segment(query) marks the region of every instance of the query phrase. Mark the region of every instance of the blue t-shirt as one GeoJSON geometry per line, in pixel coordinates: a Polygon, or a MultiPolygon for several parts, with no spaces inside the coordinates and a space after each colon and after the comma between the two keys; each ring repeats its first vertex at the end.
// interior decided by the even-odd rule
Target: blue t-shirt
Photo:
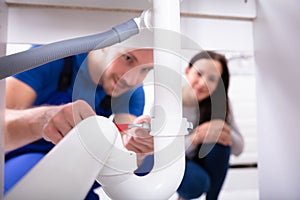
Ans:
{"type": "MultiPolygon", "coordinates": [[[[37,97],[34,103],[34,106],[43,105],[59,105],[81,99],[86,101],[95,111],[99,115],[108,117],[113,113],[129,113],[136,116],[142,115],[145,102],[145,97],[143,87],[139,86],[129,91],[117,98],[111,98],[111,107],[105,107],[101,106],[102,101],[107,95],[101,86],[94,83],[90,78],[86,62],[87,53],[72,56],[72,76],[70,86],[64,91],[58,91],[58,85],[62,71],[64,67],[64,60],[62,59],[51,62],[41,66],[13,76],[25,83],[35,90],[37,97]]],[[[28,152],[39,152],[46,153],[55,145],[42,139],[10,152],[6,155],[6,159],[13,156],[28,152]]]]}

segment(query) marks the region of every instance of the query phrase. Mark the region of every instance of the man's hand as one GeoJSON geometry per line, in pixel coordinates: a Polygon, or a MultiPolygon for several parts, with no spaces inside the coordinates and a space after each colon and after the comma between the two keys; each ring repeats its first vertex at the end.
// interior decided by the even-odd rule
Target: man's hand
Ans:
{"type": "MultiPolygon", "coordinates": [[[[138,128],[133,128],[129,130],[124,134],[122,135],[124,146],[129,150],[133,151],[138,154],[137,155],[138,159],[138,163],[139,163],[143,160],[146,155],[152,154],[154,149],[153,142],[153,136],[151,136],[149,130],[137,127],[138,128]]],[[[142,123],[150,123],[150,117],[148,116],[143,116],[136,118],[133,123],[141,124],[142,123]]]]}
{"type": "Polygon", "coordinates": [[[91,116],[96,115],[92,108],[90,107],[88,103],[82,100],[79,100],[74,102],[59,106],[55,106],[51,107],[53,109],[48,109],[44,117],[46,118],[46,122],[43,128],[43,136],[47,141],[51,141],[52,143],[57,144],[74,126],[84,119],[91,116]]]}

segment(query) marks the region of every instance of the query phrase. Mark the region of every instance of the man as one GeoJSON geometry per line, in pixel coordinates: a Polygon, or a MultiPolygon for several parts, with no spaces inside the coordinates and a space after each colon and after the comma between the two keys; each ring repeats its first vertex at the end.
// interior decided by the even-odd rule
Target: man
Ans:
{"type": "MultiPolygon", "coordinates": [[[[100,115],[108,117],[114,113],[114,123],[141,123],[150,120],[144,117],[136,118],[143,114],[144,100],[143,88],[139,87],[147,74],[153,67],[153,49],[133,49],[122,47],[110,47],[83,54],[77,55],[64,60],[58,60],[8,78],[6,82],[6,124],[5,147],[7,152],[5,167],[5,192],[9,189],[49,151],[56,144],[80,121],[92,115],[100,115]]],[[[137,135],[122,135],[124,144],[127,149],[138,153],[138,158],[153,152],[153,138],[148,136],[145,130],[137,129],[137,135]]],[[[86,199],[92,199],[93,194],[89,193],[86,199]]]]}

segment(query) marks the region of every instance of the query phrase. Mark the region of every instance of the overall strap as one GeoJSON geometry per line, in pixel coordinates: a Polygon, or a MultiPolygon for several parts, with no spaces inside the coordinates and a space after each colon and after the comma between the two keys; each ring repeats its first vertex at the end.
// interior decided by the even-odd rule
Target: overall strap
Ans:
{"type": "Polygon", "coordinates": [[[69,57],[64,58],[64,66],[60,75],[59,82],[58,81],[58,86],[57,90],[60,91],[67,91],[67,90],[70,85],[72,80],[73,68],[73,57],[71,56],[69,57]]]}
{"type": "Polygon", "coordinates": [[[107,95],[106,95],[100,103],[99,106],[99,108],[104,110],[109,111],[111,110],[111,96],[107,95]]]}

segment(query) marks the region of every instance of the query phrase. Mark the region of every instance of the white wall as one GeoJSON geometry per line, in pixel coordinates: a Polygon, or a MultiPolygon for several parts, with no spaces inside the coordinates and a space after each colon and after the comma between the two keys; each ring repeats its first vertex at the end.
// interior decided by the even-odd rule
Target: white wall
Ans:
{"type": "Polygon", "coordinates": [[[253,51],[253,36],[252,21],[246,21],[230,19],[216,19],[204,18],[186,17],[182,17],[181,21],[182,27],[182,33],[193,40],[204,49],[219,50],[244,51],[253,51]]]}
{"type": "Polygon", "coordinates": [[[300,139],[299,128],[300,117],[299,112],[300,92],[299,88],[300,82],[299,76],[300,72],[299,64],[300,40],[300,1],[296,0],[285,1],[275,0],[259,0],[257,4],[257,18],[254,24],[254,43],[257,66],[257,114],[259,142],[259,161],[258,165],[259,169],[260,198],[264,200],[275,199],[300,199],[300,192],[299,188],[300,182],[300,155],[299,157],[300,147],[299,143],[300,139]]]}
{"type": "MultiPolygon", "coordinates": [[[[115,0],[108,1],[104,0],[93,1],[91,0],[87,1],[73,0],[75,1],[63,0],[7,0],[9,7],[9,15],[8,38],[8,43],[48,43],[63,39],[96,33],[106,30],[112,26],[128,19],[139,15],[144,10],[152,7],[150,0],[137,0],[133,1],[115,0]]],[[[244,0],[228,0],[224,3],[217,0],[186,0],[181,3],[182,20],[181,21],[182,26],[181,31],[204,48],[217,49],[227,49],[228,47],[233,50],[252,50],[252,40],[247,39],[252,37],[252,19],[256,16],[255,5],[255,0],[248,0],[246,4],[244,0]]]]}
{"type": "Polygon", "coordinates": [[[9,10],[8,43],[36,43],[40,44],[49,43],[75,37],[84,36],[97,33],[100,33],[109,29],[113,26],[118,24],[138,15],[135,13],[117,12],[93,10],[70,9],[62,8],[34,7],[16,7],[12,6],[9,10]]]}

